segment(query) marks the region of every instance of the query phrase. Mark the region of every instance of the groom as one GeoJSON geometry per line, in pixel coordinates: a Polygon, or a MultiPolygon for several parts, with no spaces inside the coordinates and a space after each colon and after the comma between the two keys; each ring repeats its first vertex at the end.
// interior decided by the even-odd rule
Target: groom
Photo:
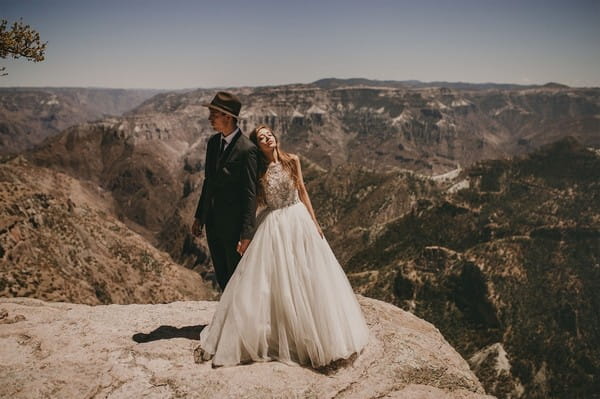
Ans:
{"type": "Polygon", "coordinates": [[[206,226],[206,236],[218,284],[223,291],[239,261],[249,244],[255,229],[257,166],[258,149],[242,132],[237,125],[241,106],[240,100],[233,94],[226,92],[218,92],[209,104],[202,104],[209,109],[209,120],[212,127],[217,133],[209,139],[206,152],[205,167],[205,177],[191,232],[196,236],[201,236],[203,226],[206,226]]]}

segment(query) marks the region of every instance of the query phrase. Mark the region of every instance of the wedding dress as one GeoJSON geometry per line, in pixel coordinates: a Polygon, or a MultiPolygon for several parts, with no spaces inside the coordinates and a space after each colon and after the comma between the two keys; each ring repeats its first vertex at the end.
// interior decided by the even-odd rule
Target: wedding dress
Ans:
{"type": "Polygon", "coordinates": [[[276,360],[290,364],[297,363],[317,368],[359,352],[366,344],[369,333],[358,302],[342,269],[325,239],[321,237],[305,205],[301,202],[291,177],[279,162],[269,166],[264,179],[267,208],[259,218],[259,224],[255,235],[226,287],[210,324],[201,331],[200,344],[205,361],[211,358],[214,366],[229,366],[247,362],[276,360]]]}

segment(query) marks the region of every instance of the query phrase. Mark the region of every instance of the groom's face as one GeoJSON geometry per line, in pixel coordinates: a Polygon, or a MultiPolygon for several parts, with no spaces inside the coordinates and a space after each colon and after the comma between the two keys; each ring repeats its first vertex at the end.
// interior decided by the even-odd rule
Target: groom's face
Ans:
{"type": "Polygon", "coordinates": [[[209,111],[209,121],[211,125],[214,130],[221,133],[226,132],[229,127],[230,123],[230,119],[231,117],[222,112],[211,108],[209,111]]]}

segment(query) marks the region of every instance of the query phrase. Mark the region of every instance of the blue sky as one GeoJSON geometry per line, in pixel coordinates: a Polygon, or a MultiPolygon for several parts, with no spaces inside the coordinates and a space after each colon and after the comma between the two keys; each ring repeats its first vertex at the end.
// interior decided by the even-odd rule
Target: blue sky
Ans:
{"type": "Polygon", "coordinates": [[[357,77],[385,80],[403,80],[517,83],[521,84],[555,82],[576,86],[600,86],[600,1],[512,1],[467,0],[423,1],[327,1],[217,1],[89,0],[67,1],[0,0],[0,17],[13,21],[21,18],[39,32],[48,43],[45,62],[34,63],[23,60],[0,59],[0,65],[7,67],[8,76],[0,77],[0,86],[65,86],[174,89],[203,87],[272,85],[290,83],[305,83],[328,77],[348,78],[357,77]]]}

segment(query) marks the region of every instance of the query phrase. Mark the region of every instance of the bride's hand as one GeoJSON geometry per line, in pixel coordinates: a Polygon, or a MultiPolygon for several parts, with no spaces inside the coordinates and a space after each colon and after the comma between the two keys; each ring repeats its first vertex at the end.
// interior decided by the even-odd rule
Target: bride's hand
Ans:
{"type": "Polygon", "coordinates": [[[250,243],[250,240],[248,239],[243,239],[239,241],[236,248],[237,252],[241,255],[243,255],[250,243]]]}

